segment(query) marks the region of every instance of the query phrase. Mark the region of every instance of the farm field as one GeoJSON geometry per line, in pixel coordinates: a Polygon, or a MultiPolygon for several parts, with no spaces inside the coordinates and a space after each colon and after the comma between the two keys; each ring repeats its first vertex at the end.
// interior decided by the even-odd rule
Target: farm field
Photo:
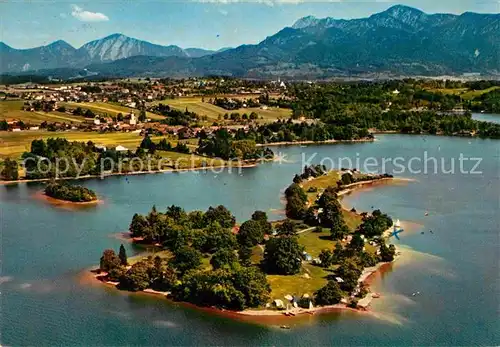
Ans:
{"type": "Polygon", "coordinates": [[[470,90],[466,88],[458,88],[450,89],[452,88],[444,89],[428,89],[429,91],[434,92],[438,92],[444,94],[460,95],[462,99],[467,100],[471,100],[481,95],[492,91],[500,88],[499,86],[494,86],[489,88],[481,90],[470,90]]]}
{"type": "Polygon", "coordinates": [[[265,110],[258,108],[243,108],[235,110],[227,110],[209,103],[207,102],[203,102],[201,97],[184,97],[186,98],[170,99],[154,102],[157,104],[162,103],[183,111],[187,108],[189,111],[194,112],[201,116],[207,116],[208,119],[213,120],[217,120],[219,115],[223,116],[226,113],[237,112],[241,114],[245,113],[249,114],[254,111],[259,115],[259,122],[271,122],[281,118],[288,118],[291,114],[291,110],[288,109],[272,108],[265,110]]]}
{"type": "Polygon", "coordinates": [[[54,111],[53,112],[33,111],[35,112],[21,110],[23,104],[23,100],[10,100],[8,101],[0,101],[0,119],[13,119],[20,120],[26,123],[35,124],[40,124],[44,121],[51,122],[80,123],[84,121],[83,117],[71,115],[66,113],[54,111]]]}
{"type": "MultiPolygon", "coordinates": [[[[95,113],[102,114],[107,114],[111,116],[115,116],[121,113],[125,115],[129,113],[134,112],[137,117],[140,111],[137,109],[110,103],[97,102],[89,103],[84,102],[80,103],[69,102],[61,103],[61,104],[68,108],[73,109],[80,107],[83,109],[89,109],[95,113]]],[[[149,112],[145,112],[148,118],[158,120],[163,119],[166,117],[149,112]]]]}
{"type": "MultiPolygon", "coordinates": [[[[142,141],[142,137],[137,133],[126,133],[122,132],[112,133],[80,132],[72,131],[62,132],[36,131],[24,131],[22,132],[2,132],[2,136],[0,140],[0,158],[11,157],[18,157],[24,152],[30,149],[31,142],[35,139],[46,139],[52,137],[62,137],[72,141],[81,141],[86,142],[90,140],[98,144],[102,144],[108,146],[114,146],[121,145],[134,150],[142,141]]],[[[153,140],[158,141],[163,137],[153,137],[153,140]]],[[[168,140],[173,144],[178,141],[168,140]]]]}

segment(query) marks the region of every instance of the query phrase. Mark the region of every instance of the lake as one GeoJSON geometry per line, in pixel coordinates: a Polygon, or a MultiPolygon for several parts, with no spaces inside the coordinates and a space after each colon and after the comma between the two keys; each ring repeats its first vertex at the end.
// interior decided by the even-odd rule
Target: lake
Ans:
{"type": "Polygon", "coordinates": [[[476,113],[472,113],[472,118],[476,120],[489,122],[496,123],[500,123],[500,115],[498,114],[477,113],[476,113]]]}
{"type": "MultiPolygon", "coordinates": [[[[104,204],[75,211],[61,209],[32,198],[43,187],[39,184],[0,186],[0,203],[2,223],[1,254],[1,345],[344,345],[499,345],[498,313],[500,288],[499,279],[499,171],[500,141],[433,136],[379,135],[374,143],[282,147],[273,149],[283,160],[237,171],[172,173],[87,180],[82,183],[104,199],[104,204]],[[460,152],[467,158],[483,158],[475,174],[434,172],[433,167],[425,173],[423,161],[413,160],[409,165],[413,172],[401,172],[398,176],[415,178],[417,182],[381,186],[348,196],[345,202],[359,211],[379,208],[396,218],[411,222],[399,241],[393,240],[403,251],[402,257],[387,271],[377,277],[372,287],[383,298],[373,301],[372,314],[346,312],[309,316],[302,322],[293,323],[290,330],[235,321],[178,305],[159,298],[132,295],[101,286],[81,283],[81,270],[96,265],[104,248],[119,248],[117,234],[126,230],[134,212],[146,213],[154,203],[160,211],[174,203],[188,210],[199,209],[205,210],[211,205],[225,204],[242,223],[257,209],[266,210],[273,219],[279,218],[283,206],[279,197],[303,164],[303,157],[317,163],[328,156],[333,162],[343,157],[362,160],[371,157],[380,162],[384,158],[435,158],[449,169],[454,157],[457,169],[460,152]]],[[[400,168],[392,162],[386,165],[386,171],[400,168]]],[[[129,256],[134,250],[127,244],[129,256]]],[[[472,164],[464,167],[470,171],[472,164]]]]}

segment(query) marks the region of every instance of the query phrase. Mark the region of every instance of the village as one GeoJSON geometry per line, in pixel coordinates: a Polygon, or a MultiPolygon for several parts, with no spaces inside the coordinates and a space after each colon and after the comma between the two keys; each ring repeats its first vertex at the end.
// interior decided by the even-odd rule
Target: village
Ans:
{"type": "MultiPolygon", "coordinates": [[[[150,131],[159,135],[166,134],[179,135],[179,138],[193,138],[202,128],[208,131],[216,130],[221,125],[234,130],[242,128],[259,118],[258,111],[272,113],[275,99],[285,100],[286,86],[284,82],[276,81],[247,86],[240,81],[227,81],[220,79],[157,80],[115,81],[47,85],[27,84],[15,86],[0,86],[0,96],[3,96],[0,130],[18,131],[45,129],[51,131],[78,130],[85,131],[110,132],[118,131],[133,132],[150,131]],[[172,108],[190,115],[191,119],[186,122],[167,121],[169,109],[159,109],[158,104],[170,105],[171,100],[173,104],[172,108]],[[204,104],[212,107],[206,112],[191,112],[190,105],[195,110],[204,104]],[[37,122],[35,117],[30,118],[28,111],[34,115],[46,115],[43,121],[37,122]],[[223,95],[224,99],[218,99],[217,95],[223,95]],[[272,101],[266,104],[265,98],[272,101]]],[[[289,110],[279,110],[273,120],[290,114],[289,110]]]]}

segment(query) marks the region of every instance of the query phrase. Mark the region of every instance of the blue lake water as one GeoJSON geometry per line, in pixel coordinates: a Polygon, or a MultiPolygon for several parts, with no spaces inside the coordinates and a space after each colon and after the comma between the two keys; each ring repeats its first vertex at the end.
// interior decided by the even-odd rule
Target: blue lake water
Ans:
{"type": "MultiPolygon", "coordinates": [[[[1,236],[1,345],[334,345],[498,345],[500,341],[498,313],[500,288],[499,279],[499,241],[500,141],[428,136],[380,135],[374,143],[368,143],[299,147],[283,147],[275,149],[285,160],[231,172],[212,173],[198,172],[174,173],[87,180],[82,183],[104,197],[104,204],[76,211],[60,209],[33,198],[33,194],[43,188],[40,184],[0,186],[1,236]],[[154,203],[161,210],[174,203],[188,210],[205,209],[211,205],[224,204],[232,211],[240,222],[246,220],[256,208],[267,211],[272,218],[280,218],[281,193],[308,159],[316,163],[327,157],[334,161],[344,157],[364,159],[373,156],[379,163],[385,158],[435,158],[449,169],[453,157],[457,166],[460,153],[467,158],[483,158],[475,174],[434,173],[432,168],[423,173],[424,163],[414,159],[411,172],[404,171],[397,176],[415,178],[416,182],[399,185],[385,185],[348,196],[345,203],[361,210],[379,208],[396,218],[411,222],[397,243],[403,250],[403,257],[373,283],[374,289],[382,293],[382,298],[373,303],[373,315],[346,312],[311,316],[307,323],[293,324],[291,330],[234,321],[177,305],[160,299],[127,294],[97,285],[82,284],[79,279],[82,270],[97,263],[103,249],[111,247],[117,249],[121,242],[115,234],[126,230],[134,212],[146,213],[154,203]]],[[[396,167],[388,161],[385,172],[396,167]]]]}
{"type": "Polygon", "coordinates": [[[498,114],[477,113],[476,113],[472,113],[472,118],[476,120],[489,122],[496,123],[500,123],[500,115],[498,114]]]}

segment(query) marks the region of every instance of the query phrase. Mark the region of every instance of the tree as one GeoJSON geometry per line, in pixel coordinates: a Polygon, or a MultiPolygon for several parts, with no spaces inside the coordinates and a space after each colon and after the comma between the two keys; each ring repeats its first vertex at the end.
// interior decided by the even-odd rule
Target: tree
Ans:
{"type": "Polygon", "coordinates": [[[251,219],[260,223],[261,223],[263,229],[264,234],[271,234],[272,232],[272,226],[268,219],[267,213],[263,211],[259,211],[257,210],[252,214],[251,219]]]}
{"type": "Polygon", "coordinates": [[[396,251],[395,246],[391,244],[388,248],[384,242],[380,247],[380,256],[382,261],[385,262],[390,262],[394,260],[395,255],[396,251]]]}
{"type": "Polygon", "coordinates": [[[307,196],[303,189],[296,183],[292,183],[285,191],[285,195],[287,198],[293,196],[298,196],[300,200],[302,200],[304,203],[307,202],[307,196]]]}
{"type": "Polygon", "coordinates": [[[214,208],[211,205],[204,216],[206,224],[210,224],[213,222],[217,222],[224,228],[230,228],[234,227],[236,220],[235,218],[226,207],[220,205],[214,208]]]}
{"type": "Polygon", "coordinates": [[[287,201],[285,211],[286,209],[286,215],[288,218],[297,219],[302,219],[305,217],[306,213],[306,204],[299,196],[293,195],[294,196],[287,197],[287,201]]]}
{"type": "Polygon", "coordinates": [[[171,262],[172,266],[178,270],[183,275],[186,271],[198,268],[201,264],[202,256],[200,252],[193,248],[188,246],[184,246],[174,251],[174,258],[171,262]]]}
{"type": "Polygon", "coordinates": [[[249,247],[245,245],[241,245],[238,250],[238,257],[241,265],[244,266],[250,266],[251,264],[252,249],[249,247]]]}
{"type": "Polygon", "coordinates": [[[154,143],[148,135],[146,135],[141,142],[140,147],[141,148],[150,150],[151,149],[156,147],[154,143]]]}
{"type": "Polygon", "coordinates": [[[129,229],[133,237],[142,237],[148,232],[144,229],[149,228],[149,224],[145,217],[136,213],[135,213],[130,224],[129,229]]]}
{"type": "Polygon", "coordinates": [[[165,213],[166,216],[172,218],[178,224],[184,225],[188,220],[188,216],[186,212],[181,207],[173,205],[172,205],[168,207],[167,206],[167,211],[165,213]]]}
{"type": "Polygon", "coordinates": [[[349,173],[343,173],[341,177],[341,181],[343,185],[348,185],[352,183],[353,183],[353,178],[351,174],[349,173]]]}
{"type": "Polygon", "coordinates": [[[331,223],[331,228],[330,230],[331,234],[331,238],[334,240],[340,240],[344,238],[349,232],[349,229],[343,218],[343,217],[338,216],[338,217],[332,220],[331,223]]]}
{"type": "Polygon", "coordinates": [[[121,265],[125,266],[129,263],[128,262],[126,251],[123,245],[124,244],[121,244],[119,250],[119,257],[121,265]]]}
{"type": "Polygon", "coordinates": [[[339,223],[340,219],[343,219],[342,210],[339,202],[335,199],[327,202],[324,206],[322,212],[319,217],[321,223],[324,227],[331,228],[335,225],[339,223]]]}
{"type": "Polygon", "coordinates": [[[10,158],[6,158],[3,164],[2,177],[3,179],[8,180],[16,180],[19,178],[18,171],[18,164],[16,160],[11,160],[10,158]]]}
{"type": "Polygon", "coordinates": [[[116,255],[114,250],[110,249],[106,249],[103,253],[102,257],[100,259],[100,270],[108,272],[112,269],[120,266],[121,262],[120,263],[120,258],[116,255]]]}
{"type": "Polygon", "coordinates": [[[123,276],[125,276],[127,271],[125,267],[123,266],[119,266],[109,270],[107,277],[110,281],[116,281],[120,282],[122,280],[123,276]]]}
{"type": "Polygon", "coordinates": [[[257,267],[243,267],[235,271],[233,277],[233,281],[234,287],[244,295],[246,307],[257,307],[262,306],[268,302],[271,289],[266,277],[264,273],[257,267]]]}
{"type": "Polygon", "coordinates": [[[204,218],[204,213],[201,211],[193,211],[188,213],[188,218],[191,224],[191,227],[195,229],[203,229],[201,228],[205,227],[204,218]]]}
{"type": "Polygon", "coordinates": [[[143,110],[141,110],[138,117],[138,121],[141,122],[145,122],[147,118],[146,116],[146,112],[143,110]]]}
{"type": "Polygon", "coordinates": [[[316,305],[333,305],[338,303],[341,301],[343,293],[337,282],[333,281],[329,281],[326,285],[314,293],[314,300],[316,305]]]}
{"type": "Polygon", "coordinates": [[[313,207],[309,207],[311,208],[308,208],[303,217],[304,221],[304,223],[310,226],[317,226],[318,224],[318,220],[316,214],[316,209],[313,207]]]}
{"type": "Polygon", "coordinates": [[[232,269],[238,267],[238,259],[234,251],[226,248],[222,248],[215,252],[211,258],[210,263],[214,269],[225,268],[232,269]]]}
{"type": "Polygon", "coordinates": [[[150,271],[150,267],[146,261],[141,261],[134,264],[127,272],[120,282],[120,286],[128,290],[135,291],[139,291],[143,290],[147,288],[151,285],[150,271]]]}
{"type": "Polygon", "coordinates": [[[277,227],[277,234],[280,236],[291,236],[296,235],[296,224],[291,221],[288,219],[287,219],[277,227]]]}
{"type": "Polygon", "coordinates": [[[237,244],[236,236],[227,228],[223,228],[217,223],[212,223],[207,230],[206,237],[206,241],[203,247],[204,252],[214,253],[217,249],[224,248],[231,249],[235,249],[237,244]]]}
{"type": "Polygon", "coordinates": [[[1,120],[0,123],[0,131],[7,131],[9,129],[9,125],[6,120],[1,120]]]}
{"type": "Polygon", "coordinates": [[[329,268],[333,263],[334,256],[333,255],[332,251],[328,250],[329,249],[325,249],[320,252],[319,257],[321,264],[322,267],[329,268]]]}
{"type": "Polygon", "coordinates": [[[347,249],[349,252],[351,256],[358,255],[362,253],[364,246],[364,241],[358,233],[357,233],[353,235],[351,240],[347,247],[347,249]]]}
{"type": "Polygon", "coordinates": [[[347,292],[352,292],[357,285],[359,277],[361,276],[362,270],[353,258],[348,258],[343,260],[339,267],[336,271],[338,276],[342,278],[344,282],[341,283],[341,288],[347,292]]]}
{"type": "Polygon", "coordinates": [[[303,247],[298,242],[297,237],[275,237],[277,238],[272,238],[266,243],[263,262],[267,272],[273,274],[290,275],[298,273],[301,268],[303,247]]]}
{"type": "Polygon", "coordinates": [[[257,245],[263,241],[264,233],[262,223],[258,221],[254,220],[248,220],[243,223],[240,227],[237,237],[238,243],[241,245],[249,246],[249,247],[257,245]]]}
{"type": "Polygon", "coordinates": [[[382,235],[384,231],[391,227],[393,223],[392,219],[386,214],[383,213],[379,210],[374,210],[371,215],[368,215],[363,218],[363,223],[358,227],[357,232],[364,235],[368,237],[378,236],[382,235]]]}

